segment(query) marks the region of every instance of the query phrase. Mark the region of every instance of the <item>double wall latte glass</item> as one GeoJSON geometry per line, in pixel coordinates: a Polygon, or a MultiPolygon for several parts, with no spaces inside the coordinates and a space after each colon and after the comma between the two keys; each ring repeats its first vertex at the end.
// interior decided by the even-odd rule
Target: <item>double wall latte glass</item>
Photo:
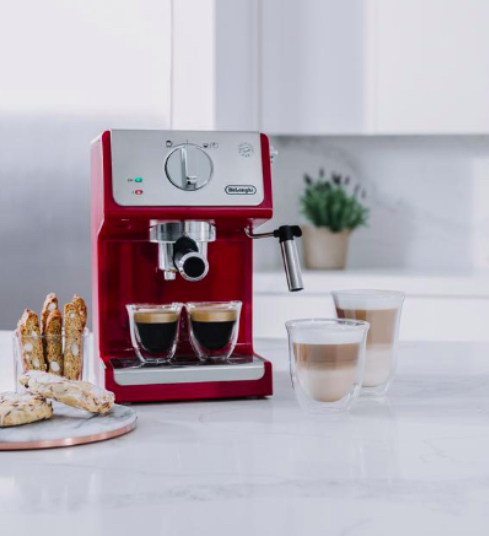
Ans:
{"type": "Polygon", "coordinates": [[[345,291],[332,292],[338,318],[366,321],[370,324],[367,340],[365,372],[364,376],[362,393],[380,396],[386,392],[391,382],[395,372],[397,363],[397,356],[398,336],[401,312],[404,299],[404,293],[396,291],[378,290],[345,290],[345,291]]]}
{"type": "Polygon", "coordinates": [[[298,400],[303,409],[310,412],[326,412],[347,410],[358,396],[362,381],[364,369],[366,334],[368,330],[368,323],[354,320],[322,319],[307,319],[305,320],[291,320],[286,323],[289,340],[289,351],[292,383],[298,400]]]}

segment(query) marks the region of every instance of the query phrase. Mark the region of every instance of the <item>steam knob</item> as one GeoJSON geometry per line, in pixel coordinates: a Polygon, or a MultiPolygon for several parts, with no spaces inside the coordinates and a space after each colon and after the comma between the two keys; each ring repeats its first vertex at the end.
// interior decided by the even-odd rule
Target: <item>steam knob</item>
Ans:
{"type": "Polygon", "coordinates": [[[201,147],[191,144],[184,144],[174,148],[167,157],[165,163],[165,173],[168,179],[173,185],[182,190],[189,191],[197,190],[205,186],[211,179],[213,172],[213,164],[211,159],[205,151],[201,147]]]}

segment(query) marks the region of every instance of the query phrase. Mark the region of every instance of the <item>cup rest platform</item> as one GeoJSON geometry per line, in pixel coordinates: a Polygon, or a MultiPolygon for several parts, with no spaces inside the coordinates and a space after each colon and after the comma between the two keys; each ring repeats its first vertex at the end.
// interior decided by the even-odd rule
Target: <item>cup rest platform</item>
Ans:
{"type": "Polygon", "coordinates": [[[261,379],[265,373],[265,361],[260,357],[255,355],[232,356],[227,363],[202,363],[190,358],[181,358],[177,361],[170,364],[159,365],[143,364],[136,358],[111,358],[110,362],[114,372],[114,381],[121,386],[154,385],[239,381],[251,381],[261,379]]]}

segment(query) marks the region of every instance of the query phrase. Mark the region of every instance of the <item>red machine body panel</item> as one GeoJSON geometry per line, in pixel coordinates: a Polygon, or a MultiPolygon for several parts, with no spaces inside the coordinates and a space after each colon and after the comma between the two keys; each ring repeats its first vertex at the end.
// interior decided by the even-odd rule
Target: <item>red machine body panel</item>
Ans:
{"type": "MultiPolygon", "coordinates": [[[[264,134],[260,135],[263,176],[263,201],[256,206],[121,206],[114,200],[113,189],[111,132],[106,131],[92,143],[92,269],[93,305],[94,357],[103,361],[106,387],[114,392],[118,402],[136,402],[265,396],[272,394],[272,370],[270,362],[264,361],[264,373],[261,378],[252,380],[164,384],[124,385],[117,383],[112,361],[136,356],[131,343],[126,305],[133,303],[164,303],[194,301],[218,301],[239,300],[243,303],[238,340],[234,354],[238,356],[253,356],[252,311],[253,304],[252,273],[252,241],[244,232],[245,227],[254,228],[272,217],[272,194],[269,140],[264,134]],[[209,274],[198,282],[187,281],[180,277],[174,281],[165,281],[158,267],[156,245],[148,240],[151,221],[206,220],[215,224],[217,238],[208,247],[209,274]]],[[[186,356],[192,353],[188,338],[188,330],[184,320],[177,349],[177,356],[186,356]]]]}

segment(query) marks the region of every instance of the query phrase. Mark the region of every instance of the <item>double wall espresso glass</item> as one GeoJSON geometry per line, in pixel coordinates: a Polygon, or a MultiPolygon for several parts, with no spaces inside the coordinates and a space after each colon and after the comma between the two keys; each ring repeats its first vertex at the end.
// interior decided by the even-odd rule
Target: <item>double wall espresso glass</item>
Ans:
{"type": "Polygon", "coordinates": [[[289,320],[286,324],[289,342],[290,365],[292,382],[299,403],[306,411],[322,413],[347,410],[357,398],[361,387],[364,370],[366,337],[369,326],[367,322],[352,320],[328,319],[289,320]]]}
{"type": "Polygon", "coordinates": [[[402,307],[404,300],[404,293],[398,291],[378,290],[345,290],[345,291],[332,292],[338,318],[366,321],[370,324],[367,341],[365,373],[364,375],[362,393],[381,396],[386,392],[393,378],[397,364],[397,353],[399,326],[402,307]]]}
{"type": "Polygon", "coordinates": [[[191,344],[199,359],[205,361],[209,360],[214,362],[225,361],[230,357],[235,348],[238,336],[241,308],[243,304],[239,301],[231,301],[229,302],[191,302],[186,304],[189,319],[190,337],[191,344]]]}
{"type": "Polygon", "coordinates": [[[167,362],[172,359],[175,353],[177,344],[181,310],[184,304],[176,303],[165,305],[141,304],[127,305],[130,323],[130,327],[131,339],[133,347],[141,361],[145,363],[159,364],[167,362]]]}
{"type": "Polygon", "coordinates": [[[181,312],[184,306],[187,310],[190,343],[198,359],[203,362],[218,362],[227,361],[234,351],[237,342],[242,304],[239,300],[227,302],[193,302],[185,304],[175,303],[164,305],[142,304],[135,304],[127,305],[130,322],[131,341],[135,351],[142,363],[161,364],[171,361],[175,354],[178,341],[181,312]]]}

